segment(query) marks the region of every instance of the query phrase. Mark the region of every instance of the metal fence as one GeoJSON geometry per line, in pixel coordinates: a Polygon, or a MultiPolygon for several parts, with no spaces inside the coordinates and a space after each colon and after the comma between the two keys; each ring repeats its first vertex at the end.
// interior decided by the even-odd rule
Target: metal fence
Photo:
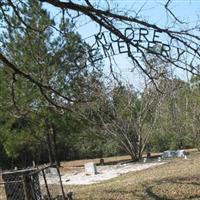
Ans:
{"type": "Polygon", "coordinates": [[[63,187],[60,173],[59,168],[55,165],[53,166],[47,166],[40,168],[27,169],[23,170],[18,170],[6,172],[2,172],[2,176],[0,184],[0,200],[72,200],[72,194],[70,193],[66,194],[63,187]],[[54,180],[56,180],[56,182],[51,182],[51,176],[54,176],[54,180]]]}

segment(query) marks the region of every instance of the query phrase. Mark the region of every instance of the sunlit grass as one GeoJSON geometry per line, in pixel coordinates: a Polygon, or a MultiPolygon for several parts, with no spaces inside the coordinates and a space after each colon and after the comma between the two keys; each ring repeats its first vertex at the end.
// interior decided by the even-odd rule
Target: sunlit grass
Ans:
{"type": "MultiPolygon", "coordinates": [[[[73,191],[75,194],[75,200],[190,200],[188,199],[196,200],[200,200],[200,152],[194,152],[189,155],[187,160],[183,159],[174,159],[163,165],[158,166],[141,171],[131,172],[101,183],[84,186],[64,186],[66,191],[73,191]]],[[[50,188],[51,191],[58,191],[55,193],[59,193],[60,187],[51,185],[50,188]]],[[[5,200],[5,196],[3,194],[2,187],[0,187],[0,200],[5,200]]]]}
{"type": "Polygon", "coordinates": [[[92,185],[88,186],[66,186],[66,190],[71,190],[75,192],[75,199],[80,200],[84,200],[88,199],[93,200],[104,200],[102,199],[111,200],[143,200],[154,199],[159,200],[163,199],[168,200],[176,199],[179,200],[196,199],[200,199],[200,153],[195,152],[190,155],[187,160],[183,159],[175,159],[166,164],[152,168],[137,172],[131,172],[121,176],[102,183],[92,185]]]}

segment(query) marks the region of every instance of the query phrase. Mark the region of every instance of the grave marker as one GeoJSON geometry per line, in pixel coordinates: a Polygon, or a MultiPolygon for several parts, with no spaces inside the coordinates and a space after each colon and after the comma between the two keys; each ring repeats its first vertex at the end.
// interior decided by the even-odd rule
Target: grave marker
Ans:
{"type": "Polygon", "coordinates": [[[158,157],[158,162],[161,162],[161,157],[158,157]]]}
{"type": "Polygon", "coordinates": [[[90,175],[94,175],[98,173],[97,172],[96,165],[92,162],[88,163],[87,163],[83,166],[85,166],[85,173],[90,175]]]}
{"type": "Polygon", "coordinates": [[[180,158],[181,157],[185,157],[186,153],[185,150],[177,150],[176,152],[176,156],[180,158]]]}

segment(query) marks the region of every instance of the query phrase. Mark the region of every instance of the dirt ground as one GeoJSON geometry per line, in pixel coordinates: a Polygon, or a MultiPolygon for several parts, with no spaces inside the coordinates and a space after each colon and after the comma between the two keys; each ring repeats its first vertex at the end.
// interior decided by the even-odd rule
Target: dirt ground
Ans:
{"type": "MultiPolygon", "coordinates": [[[[99,160],[98,159],[88,160],[76,161],[68,163],[63,163],[62,167],[61,174],[62,181],[64,185],[88,185],[101,182],[107,180],[114,178],[126,173],[135,171],[139,171],[157,166],[166,163],[166,161],[163,161],[159,162],[157,158],[147,160],[147,162],[130,162],[130,158],[129,160],[127,155],[123,157],[109,158],[107,158],[104,165],[97,165],[99,164],[99,160]],[[85,171],[84,164],[90,162],[92,162],[98,164],[96,165],[97,173],[95,174],[89,174],[85,171]]],[[[52,173],[48,173],[50,174],[47,174],[47,182],[50,184],[55,184],[59,182],[58,180],[58,176],[52,174],[52,173]]]]}

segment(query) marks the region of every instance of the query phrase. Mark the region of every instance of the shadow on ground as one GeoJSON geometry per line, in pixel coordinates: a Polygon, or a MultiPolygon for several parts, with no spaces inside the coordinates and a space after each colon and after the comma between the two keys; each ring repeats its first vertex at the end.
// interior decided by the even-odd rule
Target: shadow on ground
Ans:
{"type": "Polygon", "coordinates": [[[196,176],[193,176],[189,177],[176,177],[169,179],[169,178],[154,182],[151,186],[147,186],[145,190],[146,194],[152,199],[157,200],[182,200],[193,199],[197,200],[198,199],[200,200],[200,177],[196,176]]]}
{"type": "Polygon", "coordinates": [[[166,178],[161,180],[148,183],[147,182],[137,187],[135,184],[131,185],[124,186],[120,188],[118,187],[114,187],[110,188],[108,187],[104,187],[101,191],[97,190],[94,189],[92,193],[86,197],[82,199],[84,199],[113,200],[200,200],[200,177],[194,176],[190,176],[192,177],[182,177],[166,178]]]}

